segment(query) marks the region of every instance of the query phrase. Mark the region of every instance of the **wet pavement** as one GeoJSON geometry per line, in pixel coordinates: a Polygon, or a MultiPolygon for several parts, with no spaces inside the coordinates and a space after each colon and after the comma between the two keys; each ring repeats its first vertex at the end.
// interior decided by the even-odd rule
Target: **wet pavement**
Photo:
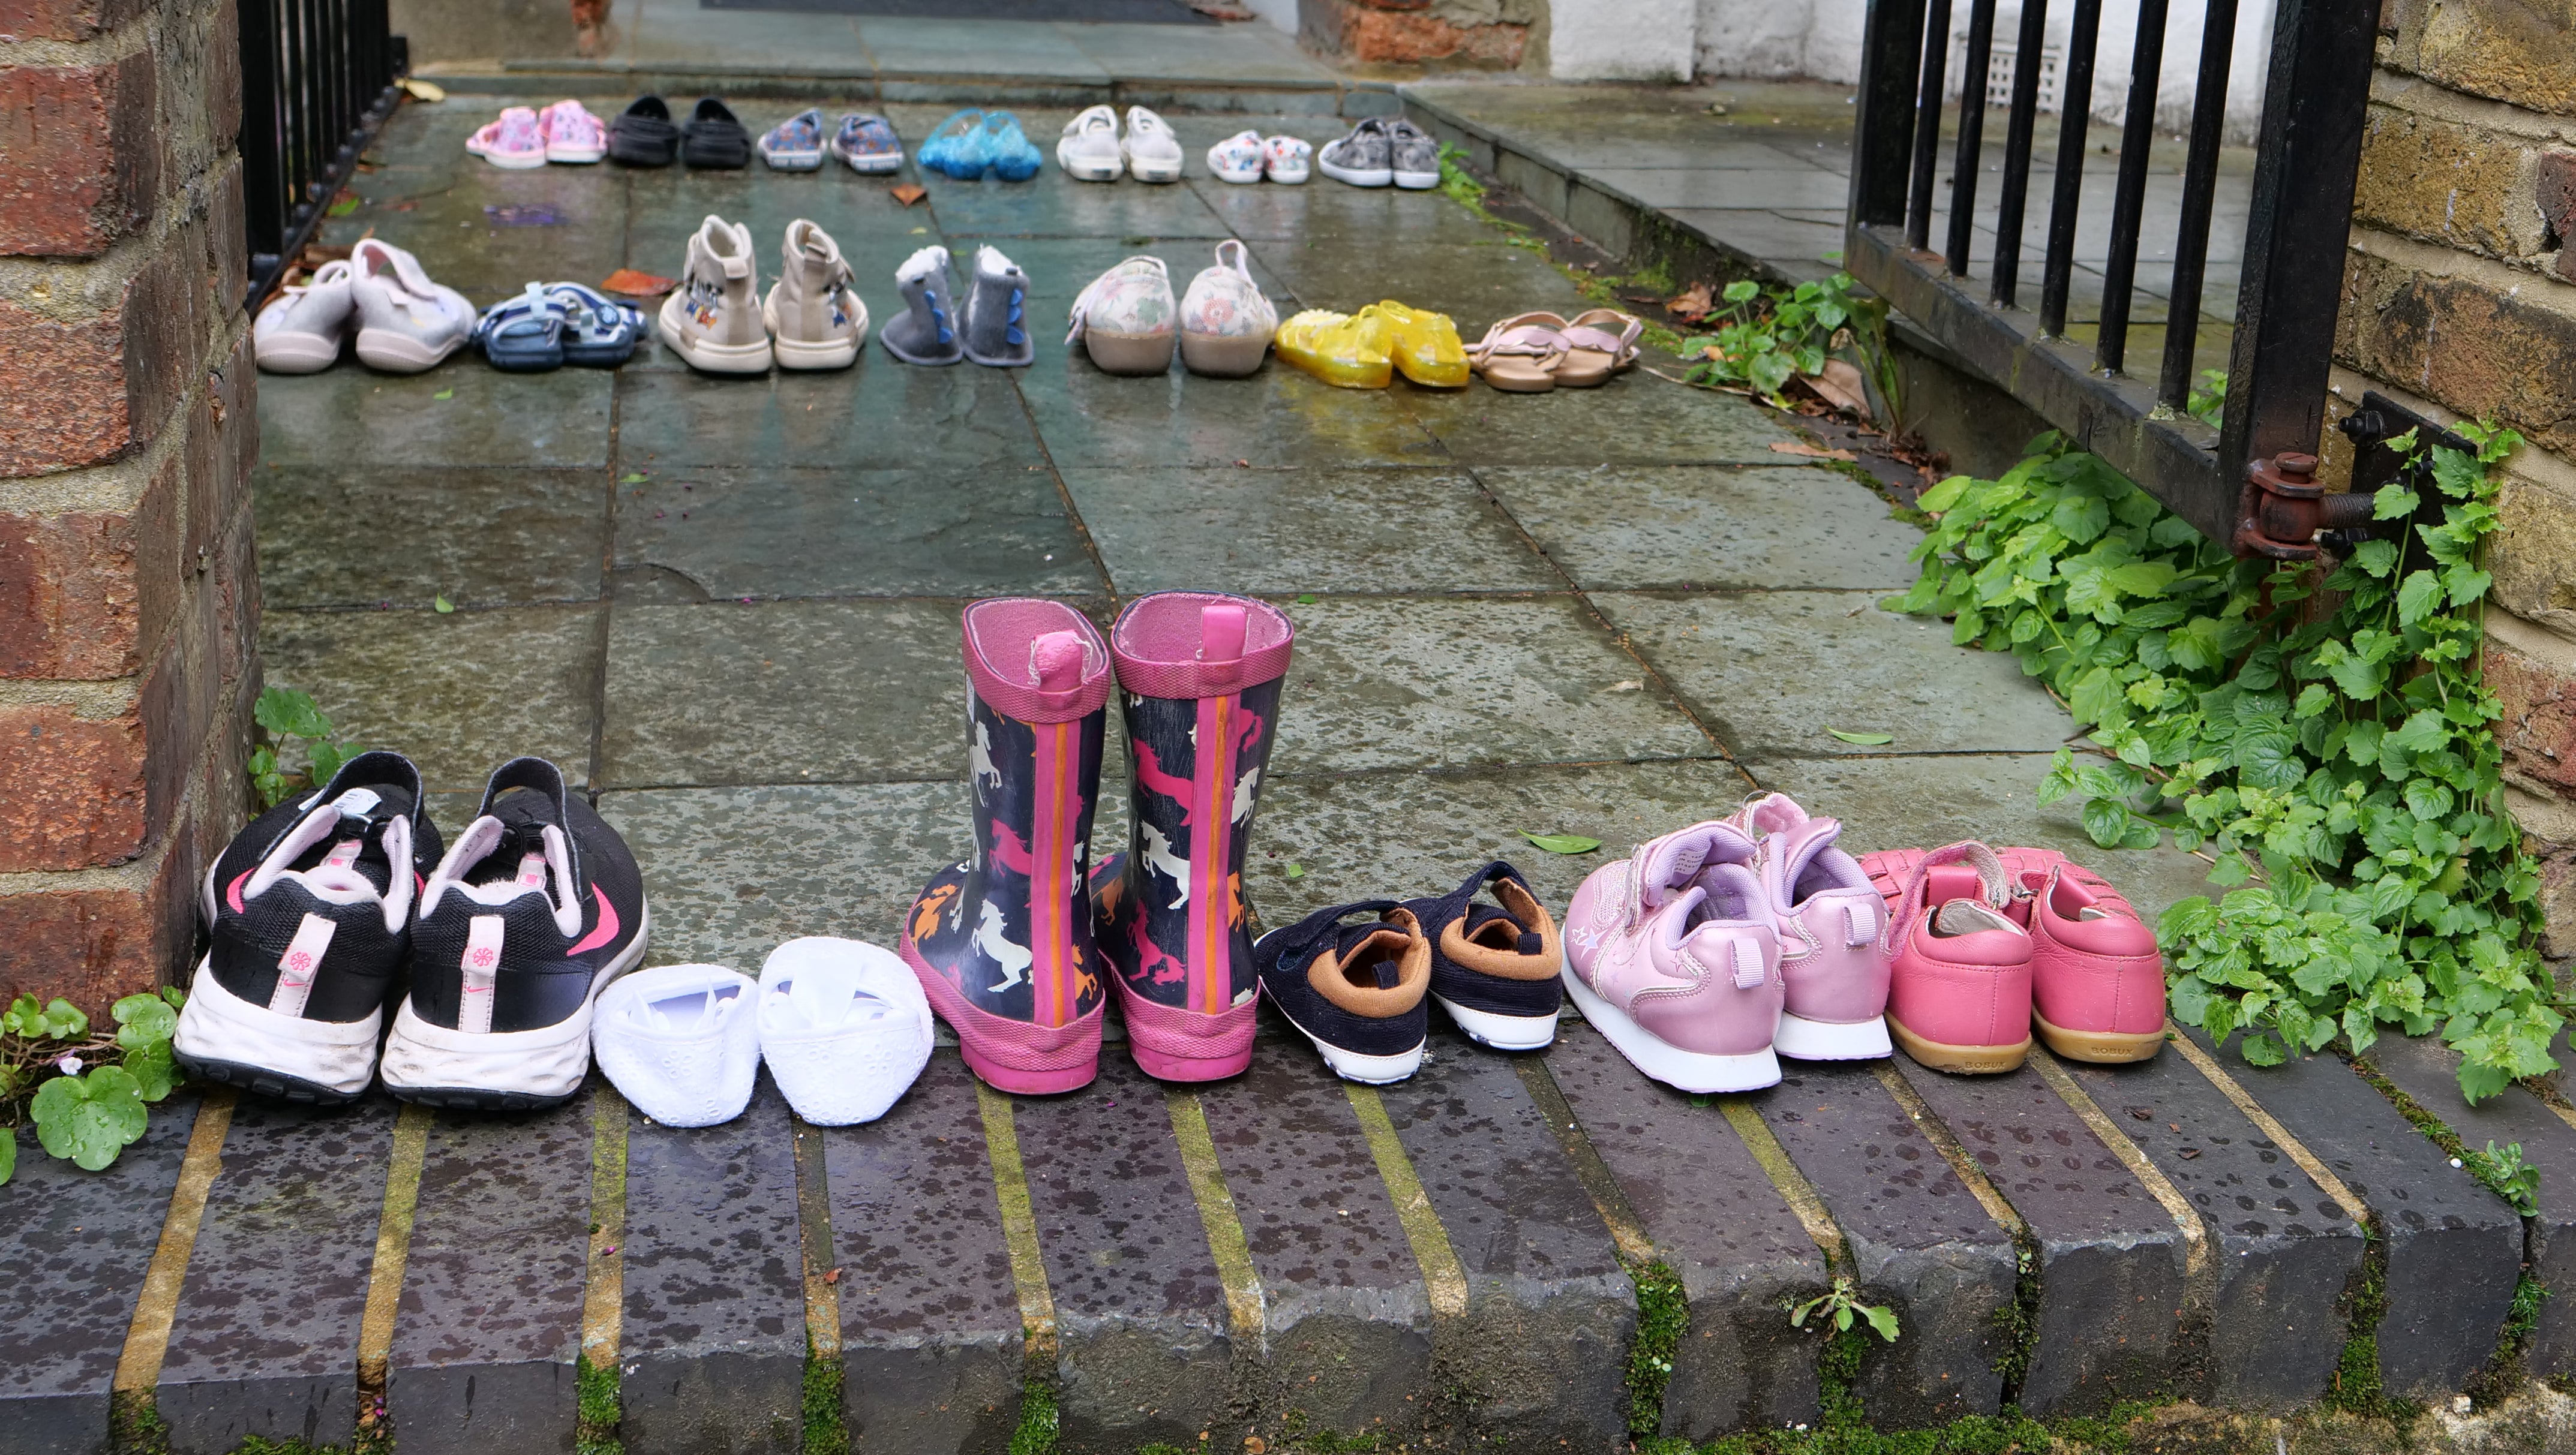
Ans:
{"type": "MultiPolygon", "coordinates": [[[[1786,1313],[1848,1275],[1906,1331],[1865,1349],[1850,1387],[1884,1426],[2174,1394],[2270,1410],[2317,1399],[2353,1334],[2379,1330],[2391,1393],[2432,1396],[2504,1327],[2519,1221],[2409,1129],[2334,1111],[2377,1098],[2332,1057],[2258,1075],[2181,1044],[2147,1066],[1945,1083],[1910,1065],[1806,1067],[1751,1097],[1686,1097],[1650,1083],[1571,1018],[1552,1051],[1510,1059],[1436,1030],[1424,1074],[1381,1092],[1333,1082],[1303,1043],[1266,1031],[1250,1075],[1198,1090],[1154,1086],[1112,1044],[1090,1089],[1015,1104],[944,1052],[884,1121],[822,1133],[795,1123],[766,1088],[745,1120],[696,1133],[651,1126],[604,1088],[554,1113],[463,1122],[377,1101],[334,1116],[190,1093],[77,1226],[16,1211],[61,1180],[30,1143],[0,1202],[0,1260],[30,1300],[136,1298],[129,1327],[88,1320],[0,1385],[0,1452],[91,1448],[113,1386],[158,1405],[177,1455],[231,1451],[247,1435],[346,1444],[378,1396],[405,1447],[571,1450],[613,1388],[629,1453],[790,1450],[841,1429],[864,1451],[1001,1450],[1052,1389],[1063,1452],[1278,1448],[1375,1435],[1418,1449],[1615,1450],[1634,1432],[1710,1436],[1819,1418],[1821,1340],[1786,1313]],[[2349,1324],[2365,1218],[2391,1223],[2381,1324],[2349,1324]],[[1632,1364],[1636,1339],[1680,1316],[1667,1354],[1632,1364]]],[[[2151,914],[2200,883],[2190,856],[2100,851],[2033,791],[2071,722],[2005,659],[1949,648],[1946,627],[1886,613],[1919,535],[1864,483],[1793,453],[1790,420],[1639,372],[1585,393],[1339,392],[1275,364],[1249,380],[1106,377],[1046,339],[1031,369],[906,368],[872,347],[845,373],[707,379],[649,344],[625,369],[505,376],[464,355],[423,376],[264,377],[258,507],[268,681],[310,690],[352,740],[414,754],[451,829],[504,757],[553,756],[636,847],[654,905],[652,960],[745,968],[797,934],[892,940],[909,895],[969,843],[956,613],[981,594],[1040,593],[1095,614],[1167,586],[1239,591],[1276,601],[1299,630],[1245,890],[1269,925],[1348,899],[1430,893],[1506,857],[1557,907],[1605,856],[1775,788],[1845,822],[1853,850],[1977,837],[2074,851],[2151,914]],[[1598,837],[1599,854],[1547,855],[1527,832],[1598,837]]],[[[1265,186],[930,182],[915,207],[848,173],[495,172],[459,149],[491,106],[462,98],[397,116],[332,241],[375,231],[484,304],[534,279],[680,271],[682,239],[709,211],[750,224],[766,271],[788,221],[810,216],[839,238],[880,321],[898,261],[925,243],[1000,245],[1032,273],[1040,330],[1094,273],[1132,252],[1163,256],[1183,281],[1232,235],[1283,310],[1394,299],[1452,311],[1471,339],[1498,315],[1583,301],[1554,265],[1442,195],[1265,186]],[[497,207],[548,210],[548,225],[501,227],[497,207]]],[[[2546,1314],[2533,1372],[2576,1372],[2576,1340],[2546,1314]]],[[[1124,839],[1123,774],[1113,752],[1096,844],[1124,839]]],[[[1173,116],[1193,156],[1243,116],[1173,116]]],[[[2558,1116],[2535,1101],[2496,1112],[2510,1136],[2558,1116]]],[[[940,112],[896,107],[907,138],[940,112]]]]}

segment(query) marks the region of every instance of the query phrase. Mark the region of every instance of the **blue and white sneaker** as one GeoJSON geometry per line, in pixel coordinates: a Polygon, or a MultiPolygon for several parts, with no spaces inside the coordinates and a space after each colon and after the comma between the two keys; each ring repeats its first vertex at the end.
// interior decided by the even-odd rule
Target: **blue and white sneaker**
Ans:
{"type": "Polygon", "coordinates": [[[856,112],[843,114],[828,145],[831,154],[840,158],[855,172],[865,175],[888,175],[899,171],[904,157],[900,141],[887,118],[874,113],[856,112]]]}
{"type": "Polygon", "coordinates": [[[563,281],[547,285],[546,295],[564,311],[563,361],[571,364],[612,368],[627,361],[644,335],[645,319],[638,308],[612,299],[591,288],[575,282],[563,281]]]}
{"type": "Polygon", "coordinates": [[[770,168],[785,171],[810,171],[820,169],[824,159],[824,124],[821,110],[810,108],[772,128],[759,138],[755,148],[770,168]]]}

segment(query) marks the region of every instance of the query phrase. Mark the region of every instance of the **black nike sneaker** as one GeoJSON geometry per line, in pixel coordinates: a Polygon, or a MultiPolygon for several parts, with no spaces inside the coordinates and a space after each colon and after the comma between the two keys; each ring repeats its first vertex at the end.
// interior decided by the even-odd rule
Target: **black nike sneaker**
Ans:
{"type": "Polygon", "coordinates": [[[419,771],[399,753],[377,751],[351,758],[321,790],[270,809],[234,839],[207,874],[201,906],[213,943],[196,972],[174,1037],[174,1058],[189,1076],[300,1102],[342,1104],[365,1092],[375,1074],[386,1009],[402,985],[417,888],[440,855],[440,836],[424,811],[419,771]]]}
{"type": "Polygon", "coordinates": [[[385,1084],[397,1097],[430,1105],[516,1111],[558,1105],[577,1093],[589,1068],[593,1006],[600,988],[641,961],[649,936],[649,914],[638,868],[626,844],[582,799],[569,793],[559,769],[541,758],[520,758],[493,773],[479,813],[427,878],[413,926],[411,991],[396,1016],[381,1067],[385,1084]]]}

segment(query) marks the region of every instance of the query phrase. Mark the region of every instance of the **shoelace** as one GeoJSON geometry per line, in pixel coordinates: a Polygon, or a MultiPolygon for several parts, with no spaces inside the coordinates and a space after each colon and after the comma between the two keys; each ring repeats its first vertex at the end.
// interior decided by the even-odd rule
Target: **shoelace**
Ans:
{"type": "Polygon", "coordinates": [[[1882,946],[1890,954],[1895,953],[1902,935],[1908,930],[1924,907],[1930,871],[1937,867],[1964,862],[1974,867],[1979,877],[1982,895],[1991,908],[2004,912],[2012,902],[2013,887],[1996,852],[1979,841],[1963,841],[1930,851],[1914,868],[1898,907],[1883,933],[1882,946]]]}

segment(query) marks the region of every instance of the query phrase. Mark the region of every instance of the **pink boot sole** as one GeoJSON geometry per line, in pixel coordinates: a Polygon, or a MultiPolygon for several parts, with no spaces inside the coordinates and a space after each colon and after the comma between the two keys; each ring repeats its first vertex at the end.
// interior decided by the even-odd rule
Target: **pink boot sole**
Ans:
{"type": "Polygon", "coordinates": [[[921,957],[908,930],[899,943],[899,955],[913,970],[934,1010],[958,1034],[962,1059],[979,1078],[999,1091],[1030,1095],[1056,1094],[1081,1089],[1096,1078],[1102,1039],[1102,1015],[1100,1007],[1062,1027],[1045,1028],[992,1015],[969,1006],[945,978],[921,957]]]}

